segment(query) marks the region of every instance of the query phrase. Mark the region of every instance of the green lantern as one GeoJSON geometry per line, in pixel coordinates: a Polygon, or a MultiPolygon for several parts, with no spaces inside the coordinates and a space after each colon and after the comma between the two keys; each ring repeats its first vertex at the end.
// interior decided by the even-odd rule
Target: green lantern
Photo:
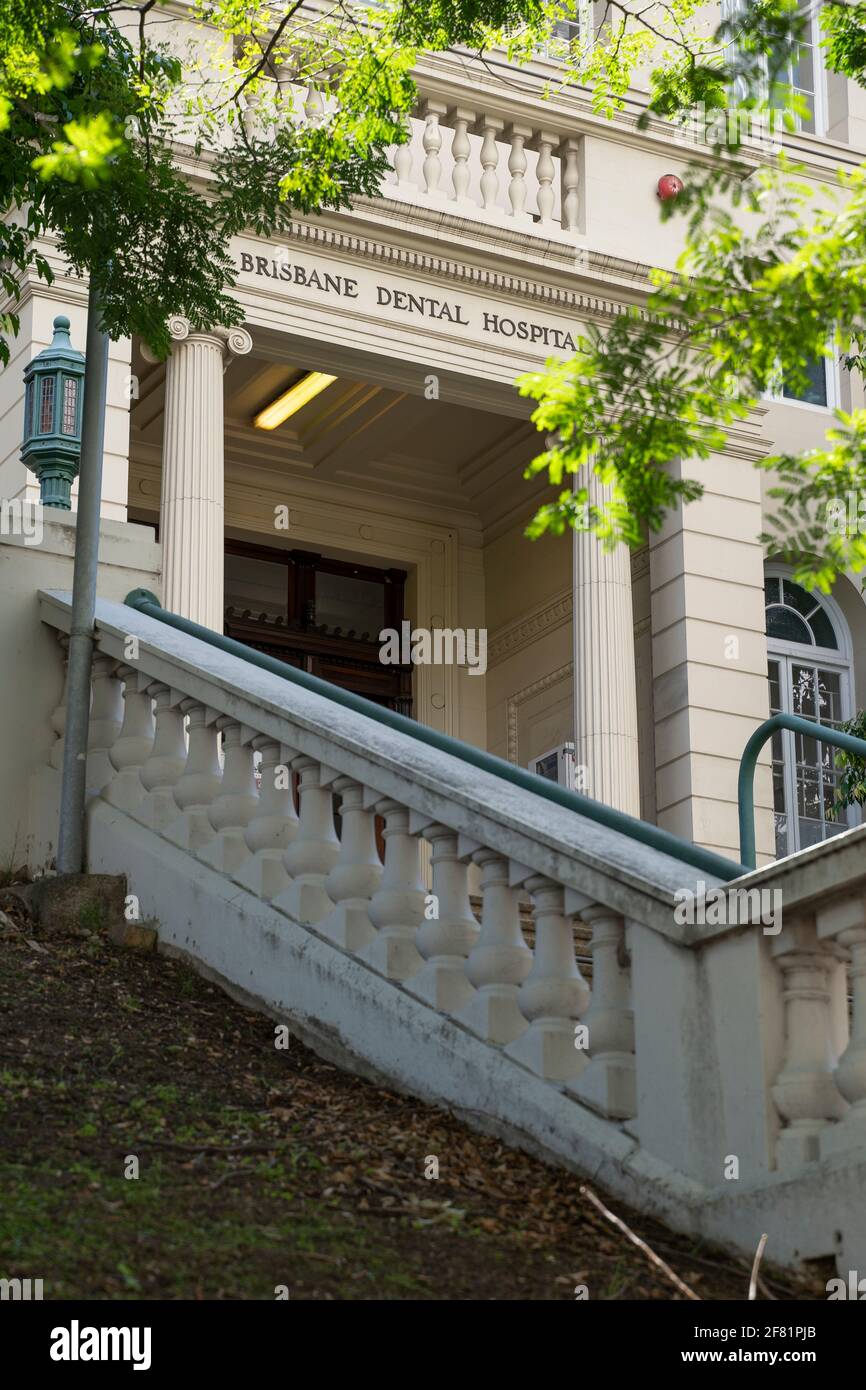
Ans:
{"type": "Polygon", "coordinates": [[[22,461],[39,478],[42,505],[71,510],[71,484],[78,473],[80,459],[83,386],[85,355],[72,347],[69,334],[70,320],[61,314],[53,320],[53,342],[32,360],[25,370],[25,416],[22,461]]]}

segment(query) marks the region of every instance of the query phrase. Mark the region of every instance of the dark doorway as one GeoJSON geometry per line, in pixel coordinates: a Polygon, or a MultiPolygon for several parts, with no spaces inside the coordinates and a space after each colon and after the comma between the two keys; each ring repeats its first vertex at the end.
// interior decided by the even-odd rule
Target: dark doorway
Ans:
{"type": "Polygon", "coordinates": [[[379,632],[388,627],[399,631],[404,615],[406,571],[331,559],[316,552],[280,549],[227,538],[225,544],[225,631],[226,635],[395,711],[412,716],[411,667],[381,663],[379,632]]]}

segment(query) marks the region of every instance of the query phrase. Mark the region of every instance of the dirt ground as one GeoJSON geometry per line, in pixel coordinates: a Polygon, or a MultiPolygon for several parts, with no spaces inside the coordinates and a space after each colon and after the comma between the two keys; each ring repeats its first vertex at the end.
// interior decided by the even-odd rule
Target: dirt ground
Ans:
{"type": "MultiPolygon", "coordinates": [[[[276,1049],[274,1022],[249,1012],[176,960],[115,946],[97,929],[44,935],[22,911],[0,916],[0,1277],[43,1278],[45,1299],[275,1299],[346,1299],[573,1300],[580,1285],[591,1300],[684,1298],[674,1281],[581,1193],[581,1180],[473,1132],[446,1113],[338,1071],[293,1039],[287,1051],[276,1049]],[[438,1158],[439,1180],[424,1177],[430,1157],[438,1158]]],[[[628,1224],[700,1299],[746,1299],[749,1264],[674,1234],[592,1187],[597,1197],[628,1224]]],[[[824,1273],[802,1282],[774,1270],[767,1250],[759,1298],[825,1298],[824,1273]]]]}

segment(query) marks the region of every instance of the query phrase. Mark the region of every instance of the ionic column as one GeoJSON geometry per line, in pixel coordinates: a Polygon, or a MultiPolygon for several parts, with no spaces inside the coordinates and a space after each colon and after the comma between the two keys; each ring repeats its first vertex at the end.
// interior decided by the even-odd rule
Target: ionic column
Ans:
{"type": "MultiPolygon", "coordinates": [[[[640,816],[637,710],[630,556],[628,545],[620,544],[611,552],[604,551],[600,542],[589,531],[577,531],[574,540],[574,617],[575,763],[588,769],[585,789],[591,798],[634,816],[640,816]]],[[[587,483],[590,505],[603,505],[606,490],[592,469],[578,475],[578,484],[587,483]]]]}
{"type": "Polygon", "coordinates": [[[163,605],[169,610],[221,633],[224,619],[223,582],[224,558],[224,431],[223,372],[230,359],[250,352],[253,340],[244,328],[191,331],[188,321],[178,316],[168,323],[175,344],[166,365],[164,425],[160,517],[160,537],[162,552],[163,605]]]}

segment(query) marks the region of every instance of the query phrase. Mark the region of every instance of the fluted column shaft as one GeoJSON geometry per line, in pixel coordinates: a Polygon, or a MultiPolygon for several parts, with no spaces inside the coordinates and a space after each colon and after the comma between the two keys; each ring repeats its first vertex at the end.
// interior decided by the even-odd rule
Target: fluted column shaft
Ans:
{"type": "MultiPolygon", "coordinates": [[[[640,809],[636,687],[630,561],[629,548],[622,543],[608,553],[590,532],[576,532],[574,545],[575,725],[575,765],[587,768],[585,789],[592,798],[637,817],[640,809]]],[[[605,489],[593,471],[587,480],[581,475],[578,481],[588,486],[590,504],[602,505],[605,489]]]]}
{"type": "Polygon", "coordinates": [[[163,604],[168,610],[222,632],[224,604],[224,477],[223,374],[227,358],[250,351],[251,339],[244,329],[191,332],[185,319],[172,319],[170,326],[175,344],[166,365],[164,432],[160,520],[163,572],[163,604]]]}

